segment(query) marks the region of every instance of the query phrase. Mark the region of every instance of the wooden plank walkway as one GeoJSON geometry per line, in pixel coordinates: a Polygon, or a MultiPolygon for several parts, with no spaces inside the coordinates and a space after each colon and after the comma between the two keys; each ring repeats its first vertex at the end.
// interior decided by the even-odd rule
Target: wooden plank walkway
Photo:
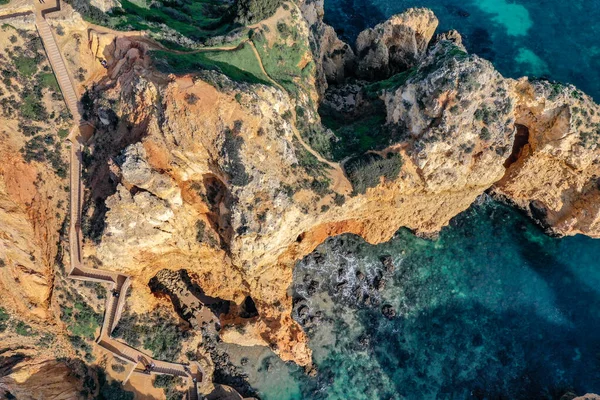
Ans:
{"type": "Polygon", "coordinates": [[[38,6],[35,14],[36,26],[67,106],[74,119],[74,127],[69,138],[71,142],[70,161],[70,222],[69,245],[71,264],[68,276],[73,279],[103,283],[108,284],[110,293],[107,299],[105,313],[100,335],[96,341],[99,346],[116,357],[132,365],[129,377],[141,362],[146,370],[153,374],[167,374],[185,378],[189,385],[188,396],[190,400],[198,399],[197,382],[202,380],[204,374],[199,364],[195,362],[191,366],[155,360],[138,350],[112,338],[111,334],[119,322],[126,298],[126,293],[132,281],[128,276],[111,271],[83,267],[81,251],[82,247],[81,215],[83,196],[83,186],[81,181],[83,140],[80,131],[87,123],[83,120],[80,110],[79,96],[53,32],[44,15],[44,11],[60,9],[60,5],[57,0],[54,5],[38,6]]]}

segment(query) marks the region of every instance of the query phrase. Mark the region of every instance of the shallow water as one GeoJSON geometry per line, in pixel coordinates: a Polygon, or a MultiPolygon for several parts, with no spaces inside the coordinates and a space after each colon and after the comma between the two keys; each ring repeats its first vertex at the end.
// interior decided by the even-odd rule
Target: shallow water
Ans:
{"type": "Polygon", "coordinates": [[[402,229],[390,242],[376,246],[367,245],[358,237],[346,235],[330,239],[297,265],[294,276],[294,298],[307,298],[311,316],[322,312],[320,321],[307,329],[319,374],[315,379],[304,376],[299,368],[283,363],[271,354],[245,367],[251,374],[251,381],[265,399],[546,399],[558,398],[568,390],[581,394],[600,390],[600,242],[582,236],[560,239],[549,238],[517,210],[486,200],[455,218],[436,240],[424,240],[402,229]],[[356,300],[357,287],[364,289],[384,269],[379,257],[391,254],[395,268],[382,291],[371,293],[370,306],[356,300]],[[393,320],[386,319],[380,311],[383,304],[392,305],[398,314],[393,320]]]}
{"type": "Polygon", "coordinates": [[[325,0],[325,20],[330,24],[346,39],[353,40],[360,31],[383,21],[392,14],[401,12],[410,7],[427,7],[433,9],[440,21],[439,31],[455,29],[462,33],[467,49],[491,61],[501,73],[508,77],[535,76],[574,84],[600,101],[600,3],[596,0],[574,0],[568,1],[546,0],[446,0],[442,1],[424,0],[325,0]]]}

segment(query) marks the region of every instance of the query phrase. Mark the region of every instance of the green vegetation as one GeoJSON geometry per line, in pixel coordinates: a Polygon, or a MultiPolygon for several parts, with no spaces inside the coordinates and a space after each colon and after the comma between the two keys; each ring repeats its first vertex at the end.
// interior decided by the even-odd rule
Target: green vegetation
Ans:
{"type": "Polygon", "coordinates": [[[54,74],[50,72],[43,72],[45,73],[40,73],[38,76],[38,81],[40,86],[44,88],[48,88],[54,92],[56,93],[60,93],[60,88],[56,78],[54,74]]]}
{"type": "Polygon", "coordinates": [[[23,117],[29,120],[39,121],[43,121],[47,120],[48,116],[47,112],[44,106],[41,101],[41,92],[40,87],[34,87],[33,90],[25,89],[22,96],[23,102],[20,110],[23,117]]]}
{"type": "MultiPolygon", "coordinates": [[[[20,151],[27,162],[35,161],[50,164],[59,177],[65,178],[67,174],[66,164],[61,157],[62,148],[58,139],[54,134],[44,133],[47,127],[60,126],[64,120],[69,119],[65,111],[53,112],[49,113],[43,102],[44,90],[50,90],[54,99],[60,99],[60,90],[56,79],[45,60],[42,43],[38,35],[11,27],[16,33],[9,38],[13,45],[7,51],[9,57],[0,69],[1,79],[9,94],[0,93],[0,109],[5,117],[18,120],[18,126],[23,135],[28,138],[26,144],[20,151]]],[[[10,26],[5,25],[1,28],[5,30],[10,26]]]]}
{"type": "Polygon", "coordinates": [[[7,323],[10,319],[10,316],[3,307],[0,307],[0,333],[1,333],[5,331],[7,327],[7,323]]]}
{"type": "Polygon", "coordinates": [[[57,133],[60,138],[63,139],[67,138],[69,133],[68,129],[62,128],[60,129],[59,129],[57,133]]]}
{"type": "Polygon", "coordinates": [[[312,179],[304,184],[304,188],[309,188],[318,195],[321,196],[331,193],[330,185],[331,183],[330,179],[326,172],[330,167],[326,164],[321,163],[316,157],[303,147],[301,143],[294,138],[294,146],[296,150],[296,156],[298,160],[298,165],[305,170],[312,179]]]}
{"type": "Polygon", "coordinates": [[[273,15],[282,2],[281,0],[238,0],[236,10],[236,21],[243,25],[254,24],[273,15]]]}
{"type": "Polygon", "coordinates": [[[600,142],[600,122],[595,124],[587,125],[585,130],[582,129],[580,132],[581,144],[585,147],[589,149],[593,148],[596,144],[600,142]]]}
{"type": "Polygon", "coordinates": [[[372,83],[366,86],[365,87],[365,92],[369,98],[378,98],[382,90],[393,90],[403,85],[411,78],[417,75],[417,68],[412,68],[408,70],[397,74],[387,79],[372,83]]]}
{"type": "MultiPolygon", "coordinates": [[[[114,363],[112,364],[111,365],[111,369],[116,372],[119,373],[121,373],[125,371],[125,366],[120,363],[114,363]]],[[[115,360],[119,360],[117,359],[115,358],[115,360]]]]}
{"type": "Polygon", "coordinates": [[[113,333],[113,336],[124,339],[130,345],[136,347],[143,346],[144,349],[150,350],[155,358],[167,361],[175,361],[181,353],[182,347],[182,341],[187,338],[187,332],[181,330],[178,325],[176,320],[168,314],[156,310],[152,312],[142,315],[125,312],[113,333]]]}
{"type": "Polygon", "coordinates": [[[163,40],[164,29],[163,24],[184,37],[197,43],[205,41],[209,38],[226,34],[239,26],[233,21],[235,13],[235,4],[213,0],[159,0],[155,1],[137,0],[133,1],[125,0],[120,1],[121,6],[105,13],[84,0],[67,0],[86,20],[118,30],[146,30],[167,46],[174,48],[181,48],[180,44],[167,40],[163,40]]]}
{"type": "Polygon", "coordinates": [[[31,326],[27,324],[22,321],[17,321],[16,325],[15,326],[15,331],[18,335],[23,336],[33,336],[37,334],[32,328],[31,326]]]}
{"type": "Polygon", "coordinates": [[[5,5],[9,3],[11,1],[9,0],[0,0],[0,5],[5,5]]]}
{"type": "Polygon", "coordinates": [[[340,160],[346,157],[356,154],[361,154],[367,151],[384,147],[390,144],[390,136],[384,127],[385,121],[385,114],[380,112],[374,112],[349,123],[338,118],[325,114],[322,115],[322,123],[327,127],[333,131],[340,140],[332,144],[332,156],[334,160],[340,160]]]}
{"type": "Polygon", "coordinates": [[[76,351],[76,353],[80,355],[83,354],[85,360],[89,362],[94,361],[94,357],[92,354],[92,346],[83,338],[79,336],[71,335],[68,338],[71,344],[76,351]]]}
{"type": "Polygon", "coordinates": [[[95,339],[95,333],[102,321],[102,315],[94,311],[88,304],[81,301],[78,301],[74,303],[73,307],[61,306],[61,319],[67,326],[67,328],[72,335],[91,340],[95,339]]]}
{"type": "Polygon", "coordinates": [[[60,286],[57,290],[59,290],[58,298],[60,299],[61,319],[70,334],[68,338],[77,353],[82,356],[88,361],[93,360],[92,347],[89,343],[95,339],[95,333],[97,329],[102,321],[102,314],[96,313],[90,305],[88,300],[77,291],[60,286]]]}
{"type": "Polygon", "coordinates": [[[200,70],[217,70],[228,76],[233,80],[257,83],[269,84],[270,82],[260,68],[259,62],[250,46],[244,43],[234,50],[228,51],[211,51],[182,54],[176,54],[166,51],[156,51],[152,52],[158,69],[164,72],[183,73],[192,72],[200,70]]]}
{"type": "Polygon", "coordinates": [[[164,24],[183,35],[195,41],[202,40],[212,36],[223,35],[233,28],[227,4],[215,1],[189,0],[176,1],[168,0],[158,1],[149,7],[144,6],[148,3],[140,0],[139,5],[127,0],[121,0],[122,9],[114,10],[112,14],[111,24],[115,29],[130,30],[141,30],[160,31],[160,24],[164,24]]]}
{"type": "Polygon", "coordinates": [[[310,51],[308,47],[308,42],[305,37],[301,37],[297,24],[291,26],[280,22],[277,26],[278,32],[270,34],[263,29],[255,30],[251,38],[261,58],[264,68],[269,76],[283,86],[286,90],[292,94],[297,93],[298,87],[302,87],[315,68],[314,62],[310,61],[307,64],[305,54],[310,51]],[[268,39],[270,38],[274,42],[271,46],[268,39]]]}
{"type": "Polygon", "coordinates": [[[38,341],[37,345],[42,348],[49,348],[56,338],[54,334],[50,333],[46,333],[42,335],[38,341]]]}
{"type": "Polygon", "coordinates": [[[13,61],[18,72],[25,77],[30,77],[37,72],[39,61],[40,63],[39,57],[29,57],[20,55],[13,58],[13,61]]]}
{"type": "MultiPolygon", "coordinates": [[[[101,369],[97,369],[97,373],[99,389],[99,393],[96,399],[99,400],[134,400],[134,393],[129,391],[124,390],[122,383],[114,380],[108,382],[105,371],[101,369]]],[[[90,392],[94,392],[91,389],[90,392]]]]}
{"type": "Polygon", "coordinates": [[[362,155],[358,156],[351,159],[344,165],[347,175],[353,186],[354,193],[364,194],[368,188],[376,187],[380,182],[381,177],[390,180],[397,179],[402,166],[402,159],[400,155],[396,153],[388,153],[386,159],[377,154],[369,153],[362,155]]]}
{"type": "Polygon", "coordinates": [[[67,166],[61,155],[61,144],[55,141],[55,139],[52,135],[49,134],[45,135],[37,135],[28,140],[25,146],[20,150],[26,162],[34,161],[43,162],[49,161],[57,175],[62,178],[66,178],[67,174],[67,166]]]}
{"type": "Polygon", "coordinates": [[[243,161],[240,156],[240,150],[244,144],[244,138],[238,134],[242,127],[242,121],[237,120],[232,129],[228,128],[225,129],[225,138],[224,149],[227,156],[227,162],[222,169],[230,176],[231,182],[234,186],[246,186],[252,181],[252,177],[247,172],[243,161]]]}
{"type": "Polygon", "coordinates": [[[177,390],[177,386],[182,386],[184,383],[181,377],[177,377],[168,375],[157,375],[153,382],[153,386],[157,388],[162,388],[165,394],[167,400],[179,400],[185,397],[185,393],[181,392],[177,390]]]}

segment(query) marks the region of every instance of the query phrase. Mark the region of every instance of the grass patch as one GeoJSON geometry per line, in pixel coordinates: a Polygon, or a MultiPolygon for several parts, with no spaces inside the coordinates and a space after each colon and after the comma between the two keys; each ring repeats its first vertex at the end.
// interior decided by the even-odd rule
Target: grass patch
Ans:
{"type": "Polygon", "coordinates": [[[57,133],[60,138],[63,139],[67,138],[69,133],[68,129],[62,128],[60,129],[59,129],[57,133]]]}
{"type": "Polygon", "coordinates": [[[238,26],[234,21],[236,3],[232,2],[222,2],[214,0],[166,0],[148,1],[144,0],[134,1],[124,0],[120,1],[121,6],[113,9],[106,14],[85,0],[67,0],[74,7],[88,21],[118,30],[130,31],[131,30],[150,31],[156,38],[169,47],[173,46],[178,47],[177,43],[165,39],[163,24],[187,38],[195,42],[201,42],[213,37],[227,34],[238,26]]]}
{"type": "Polygon", "coordinates": [[[25,77],[31,77],[37,72],[39,61],[37,58],[33,57],[19,56],[13,57],[13,61],[18,72],[25,77]]]}
{"type": "Polygon", "coordinates": [[[400,155],[396,153],[389,153],[385,159],[378,154],[369,153],[355,157],[347,162],[344,166],[348,177],[353,186],[354,193],[364,194],[368,188],[376,187],[380,182],[380,178],[383,177],[387,180],[392,180],[397,178],[400,172],[402,165],[402,159],[400,155]]]}
{"type": "Polygon", "coordinates": [[[41,73],[38,77],[38,81],[40,86],[44,88],[48,88],[53,91],[57,93],[60,93],[60,88],[57,80],[54,74],[52,73],[41,73]]]}
{"type": "Polygon", "coordinates": [[[246,44],[242,44],[237,49],[229,51],[213,51],[201,52],[190,54],[175,54],[164,51],[156,51],[152,52],[159,70],[166,73],[184,73],[195,72],[201,70],[217,70],[228,76],[233,80],[254,83],[258,83],[269,84],[268,77],[263,74],[258,61],[250,46],[246,44]]]}
{"type": "Polygon", "coordinates": [[[312,61],[303,66],[303,62],[305,55],[309,50],[306,38],[302,37],[296,25],[290,25],[280,22],[277,26],[278,33],[273,33],[275,41],[271,46],[268,41],[266,33],[262,30],[258,30],[253,33],[251,38],[261,58],[264,67],[268,75],[280,84],[290,93],[297,93],[298,86],[303,84],[311,75],[316,67],[312,61]],[[289,45],[289,39],[293,41],[289,45]]]}
{"type": "Polygon", "coordinates": [[[411,78],[417,75],[417,68],[412,68],[408,70],[397,74],[396,74],[389,78],[381,81],[375,82],[370,84],[365,87],[365,92],[369,98],[378,98],[382,90],[392,90],[397,88],[403,85],[411,78]]]}

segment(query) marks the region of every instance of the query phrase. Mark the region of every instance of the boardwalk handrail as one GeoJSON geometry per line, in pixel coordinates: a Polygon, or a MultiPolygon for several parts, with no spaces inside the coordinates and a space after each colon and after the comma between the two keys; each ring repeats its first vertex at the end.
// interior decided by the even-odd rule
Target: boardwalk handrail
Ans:
{"type": "MultiPolygon", "coordinates": [[[[96,341],[98,346],[120,359],[133,365],[129,375],[133,372],[141,360],[148,360],[151,365],[156,365],[152,372],[189,378],[190,388],[188,394],[190,399],[198,399],[196,384],[193,374],[186,365],[155,360],[136,349],[126,344],[111,338],[111,333],[118,323],[121,316],[125,300],[125,294],[131,283],[130,276],[106,270],[87,268],[83,266],[81,251],[82,245],[81,216],[83,189],[81,180],[82,160],[82,145],[79,134],[71,136],[70,179],[70,200],[69,211],[70,219],[69,236],[70,270],[67,275],[72,279],[97,282],[108,284],[111,293],[106,302],[106,308],[100,334],[96,341]]],[[[74,119],[75,124],[74,129],[80,129],[85,124],[79,111],[79,99],[76,88],[49,24],[45,19],[46,14],[60,9],[59,0],[56,0],[56,8],[42,9],[35,13],[36,27],[39,33],[51,66],[60,88],[65,102],[74,119]]],[[[198,373],[202,376],[203,372],[197,362],[198,373]]]]}

